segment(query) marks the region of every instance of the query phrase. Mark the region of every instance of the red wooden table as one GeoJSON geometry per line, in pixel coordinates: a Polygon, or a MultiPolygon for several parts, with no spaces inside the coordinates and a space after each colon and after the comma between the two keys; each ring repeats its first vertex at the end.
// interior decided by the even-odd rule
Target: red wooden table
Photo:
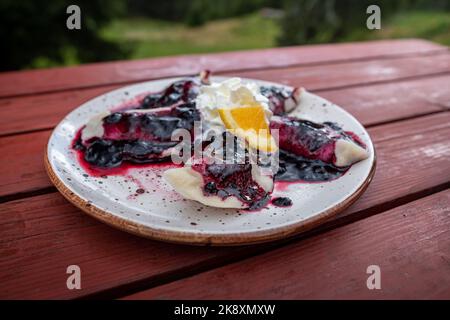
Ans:
{"type": "Polygon", "coordinates": [[[309,46],[95,64],[66,68],[6,73],[0,74],[0,298],[213,298],[272,298],[276,299],[327,298],[450,298],[450,56],[448,48],[421,40],[399,40],[346,44],[309,46]],[[207,67],[216,74],[235,75],[303,86],[342,106],[358,118],[368,129],[376,145],[378,160],[376,176],[365,194],[354,205],[319,228],[295,238],[268,244],[244,247],[196,247],[168,244],[136,237],[109,227],[89,217],[67,202],[51,184],[44,170],[43,155],[51,130],[65,114],[86,100],[123,85],[152,79],[193,74],[207,67]],[[81,267],[81,290],[68,290],[66,268],[73,263],[81,267]],[[378,265],[381,269],[381,290],[369,290],[366,285],[368,265],[378,265]]]}

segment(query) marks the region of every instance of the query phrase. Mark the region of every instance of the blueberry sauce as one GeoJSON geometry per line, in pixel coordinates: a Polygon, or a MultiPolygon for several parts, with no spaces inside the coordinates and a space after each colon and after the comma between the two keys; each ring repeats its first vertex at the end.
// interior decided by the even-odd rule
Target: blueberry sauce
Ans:
{"type": "Polygon", "coordinates": [[[275,129],[279,129],[279,146],[282,150],[307,158],[314,159],[318,159],[328,163],[334,163],[334,141],[333,137],[338,137],[339,135],[334,129],[327,125],[314,123],[306,120],[301,120],[284,116],[283,118],[275,118],[271,121],[270,126],[271,130],[275,129]]]}
{"type": "MultiPolygon", "coordinates": [[[[82,127],[74,139],[72,147],[76,152],[80,163],[87,172],[94,176],[117,174],[125,174],[128,168],[151,164],[173,166],[170,160],[170,149],[177,145],[178,141],[171,141],[172,133],[177,129],[186,129],[193,132],[194,121],[200,121],[200,113],[196,108],[194,101],[199,92],[200,81],[192,78],[175,82],[160,92],[147,94],[135,98],[134,102],[103,119],[103,136],[82,141],[81,136],[82,127]],[[167,107],[166,109],[147,112],[123,111],[129,109],[153,109],[167,107]]],[[[359,137],[351,132],[345,131],[335,123],[327,122],[321,124],[286,116],[287,107],[293,100],[293,91],[273,86],[261,87],[260,92],[269,99],[269,105],[275,116],[271,119],[270,128],[279,130],[280,159],[279,168],[273,179],[278,183],[331,181],[345,174],[349,167],[335,167],[335,143],[337,139],[348,139],[363,147],[366,147],[359,137]]],[[[292,199],[280,197],[270,200],[270,193],[266,192],[252,177],[252,166],[246,160],[244,164],[193,164],[192,168],[203,176],[204,182],[203,191],[205,195],[214,195],[224,199],[234,196],[248,206],[249,210],[257,210],[267,205],[270,201],[275,206],[286,207],[292,205],[292,199]]],[[[224,146],[224,154],[236,152],[224,146]]],[[[204,147],[209,144],[205,142],[204,147]]]]}
{"type": "Polygon", "coordinates": [[[225,200],[227,197],[234,196],[244,203],[248,205],[249,210],[256,210],[266,205],[270,199],[270,195],[252,179],[252,166],[249,164],[210,164],[202,163],[200,164],[193,164],[192,169],[198,172],[203,176],[204,184],[203,193],[208,196],[215,195],[225,200]]]}
{"type": "MultiPolygon", "coordinates": [[[[86,142],[82,142],[79,133],[74,141],[73,148],[80,152],[80,160],[85,162],[91,167],[104,170],[103,174],[118,172],[117,168],[150,163],[170,163],[170,157],[162,155],[164,151],[175,146],[177,142],[170,140],[171,133],[178,128],[192,129],[193,121],[198,120],[200,116],[193,103],[176,106],[167,111],[155,113],[113,113],[104,119],[104,136],[100,138],[94,138],[86,142]]],[[[279,169],[275,176],[275,182],[311,182],[330,181],[336,179],[344,174],[350,167],[337,167],[333,165],[334,138],[344,136],[364,146],[357,136],[350,132],[343,131],[340,127],[333,123],[318,124],[308,121],[284,117],[274,119],[271,123],[271,128],[280,129],[280,156],[279,169]]],[[[208,167],[209,176],[219,180],[205,182],[205,194],[217,194],[223,198],[232,195],[236,195],[245,202],[254,194],[260,192],[260,198],[266,201],[264,190],[259,190],[254,185],[244,186],[239,186],[237,178],[228,179],[228,172],[238,172],[235,176],[239,176],[246,172],[250,182],[250,165],[230,164],[220,164],[208,167]],[[218,178],[217,168],[223,171],[223,176],[218,178]]]]}
{"type": "Polygon", "coordinates": [[[280,207],[287,207],[292,206],[292,201],[290,198],[286,197],[275,197],[277,198],[273,198],[271,202],[274,205],[280,207]]]}
{"type": "Polygon", "coordinates": [[[103,119],[103,123],[104,133],[102,137],[94,138],[87,141],[82,141],[80,133],[72,146],[77,150],[82,151],[84,160],[91,165],[101,168],[115,168],[120,166],[125,162],[129,162],[137,164],[161,162],[170,160],[170,155],[163,152],[177,145],[178,141],[170,141],[172,132],[177,129],[193,130],[194,122],[201,118],[193,103],[188,103],[174,107],[167,111],[156,113],[114,113],[103,119]]]}
{"type": "Polygon", "coordinates": [[[170,160],[166,161],[157,162],[135,163],[124,161],[120,166],[114,167],[100,167],[91,164],[87,162],[84,158],[84,152],[79,150],[74,150],[77,158],[80,165],[87,174],[87,176],[96,177],[104,177],[117,175],[122,176],[127,176],[130,169],[137,169],[141,168],[144,169],[149,167],[160,170],[166,170],[171,168],[180,167],[180,165],[173,164],[170,160]]]}
{"type": "Polygon", "coordinates": [[[200,113],[195,107],[195,103],[184,103],[166,110],[150,113],[128,112],[118,112],[111,114],[103,119],[104,134],[102,138],[112,140],[134,140],[139,139],[157,141],[170,141],[173,130],[180,129],[193,130],[194,122],[200,120],[200,113]]]}
{"type": "Polygon", "coordinates": [[[118,141],[99,139],[93,142],[86,150],[84,158],[87,162],[96,166],[104,168],[111,168],[119,166],[126,161],[134,163],[146,163],[166,161],[169,159],[169,156],[165,157],[161,157],[163,151],[175,146],[178,142],[160,142],[136,140],[132,141],[118,141]]]}
{"type": "MultiPolygon", "coordinates": [[[[273,117],[270,123],[271,130],[277,129],[279,133],[279,145],[280,149],[290,154],[298,156],[304,166],[303,158],[314,160],[319,160],[327,164],[331,164],[335,163],[335,142],[339,139],[345,139],[350,140],[363,147],[365,147],[359,138],[354,134],[350,132],[342,130],[337,124],[329,122],[320,124],[305,120],[302,120],[290,117],[273,117]]],[[[311,163],[313,166],[318,163],[311,163]]],[[[319,162],[320,166],[323,165],[319,162]]]]}
{"type": "Polygon", "coordinates": [[[310,182],[329,181],[340,178],[350,167],[338,167],[334,165],[335,161],[335,141],[338,139],[347,139],[353,141],[360,146],[365,147],[360,138],[351,132],[343,131],[341,127],[334,123],[328,122],[321,124],[289,117],[274,117],[270,124],[271,129],[279,129],[280,165],[279,170],[275,176],[275,181],[306,181],[310,182]]]}
{"type": "MultiPolygon", "coordinates": [[[[174,105],[181,102],[193,102],[199,93],[199,89],[201,82],[193,78],[191,79],[184,79],[175,82],[160,92],[156,92],[145,95],[141,100],[138,106],[133,108],[145,109],[160,108],[174,105]]],[[[260,89],[261,94],[267,97],[271,108],[275,115],[282,115],[286,114],[285,105],[286,100],[290,98],[292,94],[292,90],[289,90],[283,87],[269,86],[262,86],[260,89]]],[[[202,79],[202,81],[209,81],[206,79],[202,79]]]]}
{"type": "Polygon", "coordinates": [[[340,177],[350,168],[348,167],[337,167],[330,163],[327,163],[317,159],[310,159],[280,150],[279,169],[275,176],[275,181],[296,182],[300,181],[309,182],[331,181],[340,177]]]}
{"type": "Polygon", "coordinates": [[[199,88],[200,82],[194,79],[183,79],[173,83],[162,91],[161,92],[151,93],[145,96],[142,100],[138,108],[143,109],[148,109],[165,107],[174,105],[181,102],[182,103],[191,102],[195,99],[199,92],[199,88]]]}
{"type": "Polygon", "coordinates": [[[260,89],[260,93],[269,99],[269,104],[270,108],[274,115],[278,115],[280,116],[286,114],[285,105],[286,100],[289,99],[292,94],[292,90],[289,90],[283,87],[269,86],[261,86],[260,89]]]}

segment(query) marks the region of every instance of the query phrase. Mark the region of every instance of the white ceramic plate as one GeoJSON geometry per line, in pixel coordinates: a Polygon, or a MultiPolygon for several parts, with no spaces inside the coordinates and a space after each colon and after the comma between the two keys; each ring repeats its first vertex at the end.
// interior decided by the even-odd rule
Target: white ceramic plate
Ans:
{"type": "MultiPolygon", "coordinates": [[[[287,188],[275,190],[272,196],[287,196],[293,200],[293,206],[285,208],[271,206],[256,212],[248,212],[244,210],[211,208],[192,201],[182,199],[160,176],[164,168],[145,167],[130,169],[126,176],[109,176],[105,178],[88,176],[80,166],[70,146],[77,130],[96,114],[115,107],[136,95],[152,91],[159,91],[180,77],[142,83],[126,87],[110,92],[84,103],[65,117],[52,133],[47,147],[46,166],[50,177],[60,192],[70,201],[89,214],[111,225],[135,234],[161,240],[194,244],[234,245],[255,243],[273,240],[292,235],[313,227],[346,208],[358,198],[370,182],[375,170],[375,156],[372,141],[363,126],[351,115],[339,107],[315,95],[309,93],[302,96],[301,108],[297,115],[317,122],[332,121],[342,125],[344,129],[355,132],[367,146],[370,154],[369,158],[352,166],[348,172],[340,178],[331,182],[290,184],[287,188]],[[136,193],[137,189],[144,189],[145,193],[136,193]]],[[[243,81],[254,81],[262,85],[275,84],[263,81],[246,79],[243,81]]],[[[212,81],[223,81],[225,77],[213,77],[212,81]]]]}

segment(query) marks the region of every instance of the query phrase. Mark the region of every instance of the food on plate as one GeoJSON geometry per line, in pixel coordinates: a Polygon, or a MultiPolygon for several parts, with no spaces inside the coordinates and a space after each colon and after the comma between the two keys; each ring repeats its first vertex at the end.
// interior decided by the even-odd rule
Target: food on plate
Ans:
{"type": "Polygon", "coordinates": [[[284,115],[294,110],[298,106],[301,97],[301,93],[304,89],[299,87],[292,90],[289,90],[283,87],[271,86],[261,86],[260,91],[262,95],[268,98],[270,108],[274,115],[284,115]]]}
{"type": "Polygon", "coordinates": [[[367,158],[368,153],[363,142],[357,136],[350,132],[345,131],[336,124],[328,122],[320,124],[305,120],[289,117],[272,117],[269,128],[278,130],[279,138],[279,147],[286,152],[309,159],[315,159],[320,160],[326,163],[330,163],[338,167],[347,167],[354,163],[367,158]]]}
{"type": "Polygon", "coordinates": [[[144,109],[159,108],[176,105],[175,104],[190,102],[194,100],[198,94],[200,86],[210,84],[210,78],[209,80],[210,72],[208,71],[204,71],[199,74],[198,78],[194,77],[176,81],[160,92],[150,93],[144,96],[144,97],[136,108],[144,109]]]}
{"type": "Polygon", "coordinates": [[[270,194],[273,190],[273,177],[260,175],[259,166],[251,164],[207,164],[203,163],[190,166],[186,166],[181,168],[169,169],[164,173],[164,177],[174,188],[179,193],[188,199],[195,200],[205,205],[224,208],[258,209],[266,205],[270,199],[270,194]]]}
{"type": "Polygon", "coordinates": [[[214,162],[208,161],[208,157],[204,157],[196,161],[193,159],[181,168],[176,168],[165,171],[164,177],[175,190],[187,199],[195,200],[205,205],[224,208],[235,208],[256,210],[264,206],[270,201],[270,195],[273,190],[274,184],[273,176],[265,174],[260,166],[250,163],[248,157],[241,163],[226,163],[219,161],[214,162]]]}
{"type": "Polygon", "coordinates": [[[343,175],[349,168],[352,164],[365,159],[369,156],[365,145],[356,135],[351,132],[345,131],[335,123],[327,122],[321,124],[306,120],[299,119],[291,117],[272,117],[269,127],[273,130],[278,129],[280,154],[279,156],[280,162],[279,169],[274,178],[279,181],[328,181],[333,180],[343,175]]]}
{"type": "Polygon", "coordinates": [[[200,120],[200,114],[193,103],[182,103],[171,107],[148,110],[142,110],[136,109],[103,114],[90,120],[82,129],[75,142],[74,147],[84,153],[84,160],[91,165],[103,168],[117,167],[125,161],[136,163],[147,163],[165,161],[170,161],[171,152],[178,142],[171,140],[172,134],[176,129],[185,129],[192,132],[194,127],[194,122],[200,120]]]}
{"type": "Polygon", "coordinates": [[[333,122],[316,123],[300,116],[302,96],[309,93],[303,88],[288,89],[271,85],[263,86],[237,78],[231,78],[221,82],[211,81],[209,71],[204,71],[199,76],[176,81],[159,92],[141,95],[134,104],[97,115],[87,122],[79,131],[72,147],[81,154],[80,159],[89,166],[106,170],[128,164],[137,164],[161,162],[171,163],[173,154],[180,152],[178,148],[180,141],[173,138],[174,133],[184,129],[189,134],[188,151],[200,148],[199,152],[189,156],[183,167],[170,168],[164,172],[163,177],[183,198],[197,201],[207,206],[256,210],[269,204],[284,207],[292,205],[292,199],[285,197],[270,198],[276,183],[284,181],[290,182],[327,181],[339,178],[356,162],[366,159],[369,155],[366,146],[356,134],[345,130],[333,122]],[[211,139],[206,138],[212,131],[216,135],[211,139]],[[199,134],[196,130],[196,123],[201,123],[199,134]],[[233,141],[232,147],[223,141],[233,141]],[[261,159],[269,160],[269,165],[261,159]]]}
{"type": "Polygon", "coordinates": [[[243,138],[248,142],[249,147],[271,153],[276,152],[278,148],[274,139],[270,133],[269,124],[262,106],[257,104],[252,105],[247,105],[231,108],[219,108],[220,117],[227,130],[235,135],[235,136],[243,138]]]}

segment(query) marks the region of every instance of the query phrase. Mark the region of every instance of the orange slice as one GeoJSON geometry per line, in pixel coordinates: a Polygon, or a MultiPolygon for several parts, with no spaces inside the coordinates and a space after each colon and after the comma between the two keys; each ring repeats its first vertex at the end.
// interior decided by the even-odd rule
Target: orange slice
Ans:
{"type": "Polygon", "coordinates": [[[250,147],[266,152],[272,153],[278,150],[276,143],[270,132],[269,126],[265,114],[263,107],[259,105],[245,105],[233,108],[222,108],[218,109],[219,114],[226,128],[236,136],[244,138],[248,143],[250,147]]]}

